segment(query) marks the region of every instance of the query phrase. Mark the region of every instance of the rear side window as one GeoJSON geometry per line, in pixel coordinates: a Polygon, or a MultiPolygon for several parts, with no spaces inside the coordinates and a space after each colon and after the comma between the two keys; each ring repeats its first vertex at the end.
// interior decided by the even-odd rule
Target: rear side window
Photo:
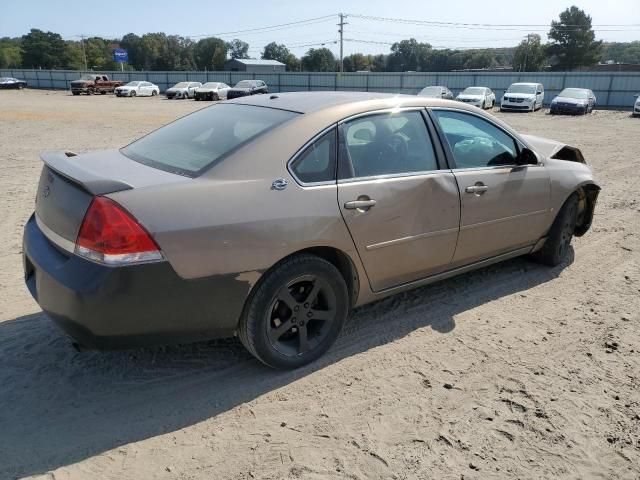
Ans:
{"type": "Polygon", "coordinates": [[[334,128],[305,149],[291,164],[291,170],[298,180],[303,183],[315,183],[320,182],[335,181],[336,159],[336,129],[334,128]]]}
{"type": "Polygon", "coordinates": [[[259,135],[299,115],[293,112],[270,108],[233,104],[217,104],[191,114],[153,132],[122,149],[122,153],[133,160],[158,169],[193,177],[197,176],[232,152],[259,135]]]}
{"type": "Polygon", "coordinates": [[[399,175],[437,170],[438,166],[433,146],[423,118],[419,111],[402,111],[390,113],[375,114],[357,118],[347,122],[341,126],[339,156],[340,154],[339,178],[369,177],[395,174],[399,175]]]}
{"type": "Polygon", "coordinates": [[[489,122],[474,115],[444,110],[434,110],[433,113],[436,118],[445,137],[453,156],[457,168],[477,168],[508,165],[516,164],[517,150],[515,140],[503,131],[489,122]]]}

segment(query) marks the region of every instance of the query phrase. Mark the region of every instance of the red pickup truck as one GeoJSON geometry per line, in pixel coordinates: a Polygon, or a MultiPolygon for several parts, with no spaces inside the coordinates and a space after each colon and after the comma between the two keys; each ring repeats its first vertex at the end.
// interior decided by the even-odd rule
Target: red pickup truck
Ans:
{"type": "Polygon", "coordinates": [[[97,74],[85,74],[78,80],[71,81],[71,91],[73,95],[79,95],[83,93],[90,95],[98,93],[103,94],[110,93],[114,93],[115,88],[123,85],[123,81],[111,81],[107,75],[97,74]]]}

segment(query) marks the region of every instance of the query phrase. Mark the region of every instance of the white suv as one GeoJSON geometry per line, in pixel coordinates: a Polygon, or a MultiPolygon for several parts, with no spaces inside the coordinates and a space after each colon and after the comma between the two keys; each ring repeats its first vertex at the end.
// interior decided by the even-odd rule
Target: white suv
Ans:
{"type": "Polygon", "coordinates": [[[520,111],[528,111],[533,112],[542,107],[544,96],[544,86],[540,83],[513,83],[507,90],[502,98],[500,108],[501,111],[509,110],[520,111]]]}
{"type": "Polygon", "coordinates": [[[636,98],[632,115],[635,116],[640,116],[640,94],[636,94],[635,96],[636,98]]]}

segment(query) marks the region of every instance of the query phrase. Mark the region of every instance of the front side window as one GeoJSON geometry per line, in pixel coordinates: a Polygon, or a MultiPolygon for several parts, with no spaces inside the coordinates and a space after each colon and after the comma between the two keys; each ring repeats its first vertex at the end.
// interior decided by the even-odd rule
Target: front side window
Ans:
{"type": "Polygon", "coordinates": [[[305,149],[291,164],[291,169],[298,180],[303,183],[315,183],[320,182],[335,181],[336,159],[336,130],[334,127],[331,131],[325,134],[319,139],[305,149]]]}
{"type": "Polygon", "coordinates": [[[343,179],[357,177],[368,177],[384,175],[403,174],[432,171],[438,169],[435,153],[424,119],[420,111],[401,111],[388,113],[369,115],[346,122],[341,126],[339,155],[340,159],[339,177],[343,179]]]}
{"type": "Polygon", "coordinates": [[[155,168],[188,176],[197,176],[221,160],[231,152],[261,134],[299,115],[290,111],[246,105],[218,104],[195,112],[151,133],[122,149],[122,153],[133,160],[155,168]]]}
{"type": "Polygon", "coordinates": [[[516,144],[513,138],[500,129],[489,122],[474,115],[446,110],[434,110],[433,113],[446,139],[455,162],[457,168],[478,168],[516,164],[516,158],[518,153],[516,144]]]}

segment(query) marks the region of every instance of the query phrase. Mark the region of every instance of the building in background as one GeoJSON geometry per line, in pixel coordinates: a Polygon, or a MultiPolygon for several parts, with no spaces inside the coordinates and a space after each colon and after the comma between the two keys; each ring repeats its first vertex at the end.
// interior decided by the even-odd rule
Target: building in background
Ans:
{"type": "Polygon", "coordinates": [[[275,60],[238,59],[232,59],[225,62],[224,69],[227,71],[233,71],[253,73],[283,73],[287,70],[285,64],[275,60]]]}

